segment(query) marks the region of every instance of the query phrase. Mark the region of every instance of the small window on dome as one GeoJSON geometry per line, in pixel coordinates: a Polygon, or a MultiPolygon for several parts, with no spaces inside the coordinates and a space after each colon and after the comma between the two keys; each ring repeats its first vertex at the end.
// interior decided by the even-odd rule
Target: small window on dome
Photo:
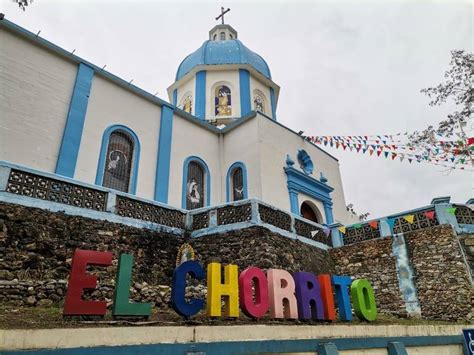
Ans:
{"type": "Polygon", "coordinates": [[[221,32],[220,35],[220,40],[226,40],[226,37],[225,32],[221,32]]]}
{"type": "Polygon", "coordinates": [[[229,34],[230,39],[233,39],[233,35],[231,34],[229,34]]]}
{"type": "Polygon", "coordinates": [[[216,86],[215,93],[215,116],[232,116],[231,97],[231,91],[228,87],[224,85],[216,86]]]}
{"type": "Polygon", "coordinates": [[[262,112],[260,113],[265,113],[266,99],[262,92],[259,90],[255,90],[254,93],[254,98],[253,103],[254,101],[254,107],[255,111],[262,112]]]}
{"type": "Polygon", "coordinates": [[[217,34],[214,34],[213,39],[215,41],[217,37],[217,34]]]}

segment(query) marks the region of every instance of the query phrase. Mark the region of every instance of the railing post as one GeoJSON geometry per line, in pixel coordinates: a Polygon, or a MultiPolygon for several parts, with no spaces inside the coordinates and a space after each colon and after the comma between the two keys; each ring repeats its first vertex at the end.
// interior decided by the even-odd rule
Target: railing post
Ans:
{"type": "Polygon", "coordinates": [[[4,166],[0,166],[0,191],[6,191],[8,185],[9,175],[10,177],[11,168],[4,166]]]}
{"type": "Polygon", "coordinates": [[[329,225],[328,226],[331,230],[332,247],[339,247],[344,245],[344,242],[341,234],[338,228],[342,226],[342,224],[337,222],[329,225]]]}

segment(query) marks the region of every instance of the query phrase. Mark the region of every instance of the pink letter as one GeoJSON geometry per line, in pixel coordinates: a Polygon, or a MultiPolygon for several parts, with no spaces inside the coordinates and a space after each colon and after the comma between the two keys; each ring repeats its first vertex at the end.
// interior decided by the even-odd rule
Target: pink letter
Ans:
{"type": "Polygon", "coordinates": [[[283,318],[298,319],[298,314],[297,303],[295,295],[295,284],[292,275],[285,270],[277,269],[269,269],[267,272],[267,276],[269,292],[270,314],[272,318],[283,318]]]}

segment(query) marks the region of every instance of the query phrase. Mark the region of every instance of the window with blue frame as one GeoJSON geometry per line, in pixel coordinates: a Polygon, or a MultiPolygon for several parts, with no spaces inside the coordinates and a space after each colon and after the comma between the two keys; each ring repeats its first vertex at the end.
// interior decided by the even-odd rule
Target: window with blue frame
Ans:
{"type": "Polygon", "coordinates": [[[104,168],[102,185],[123,192],[129,192],[130,186],[130,178],[132,174],[133,159],[135,146],[133,138],[128,133],[123,130],[117,129],[110,134],[108,142],[106,157],[104,168]]]}
{"type": "Polygon", "coordinates": [[[243,175],[243,171],[241,167],[237,167],[232,171],[231,175],[231,179],[232,197],[232,201],[236,201],[244,199],[244,194],[243,175]]]}
{"type": "Polygon", "coordinates": [[[206,175],[204,167],[200,163],[196,161],[191,161],[188,165],[187,177],[186,188],[186,209],[194,209],[204,207],[206,202],[205,199],[205,192],[206,175]]]}

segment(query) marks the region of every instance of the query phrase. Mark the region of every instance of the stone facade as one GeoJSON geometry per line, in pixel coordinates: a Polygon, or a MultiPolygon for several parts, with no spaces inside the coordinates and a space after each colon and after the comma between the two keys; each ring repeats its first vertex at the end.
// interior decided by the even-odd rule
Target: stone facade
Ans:
{"type": "Polygon", "coordinates": [[[411,263],[415,273],[415,283],[423,317],[430,318],[437,318],[449,320],[468,319],[474,319],[474,292],[466,264],[465,264],[458,238],[453,232],[452,227],[448,225],[443,225],[407,234],[406,239],[411,263]]]}
{"type": "MultiPolygon", "coordinates": [[[[252,265],[264,268],[283,268],[291,272],[303,270],[318,273],[332,273],[332,266],[328,252],[279,235],[261,227],[254,227],[222,234],[215,234],[200,238],[187,239],[174,235],[126,226],[105,221],[101,221],[57,213],[15,205],[0,203],[0,302],[12,301],[18,304],[45,306],[62,302],[66,292],[67,282],[74,250],[78,248],[102,251],[110,251],[114,253],[113,265],[107,268],[97,267],[90,267],[89,271],[99,275],[99,287],[90,293],[86,293],[86,297],[100,298],[112,301],[119,253],[131,253],[134,257],[133,280],[131,297],[135,301],[143,301],[152,302],[155,307],[168,308],[171,279],[180,245],[187,241],[192,245],[200,262],[204,265],[213,261],[237,264],[240,270],[252,265]]],[[[205,290],[202,286],[194,289],[201,295],[205,294],[205,290]]]]}
{"type": "Polygon", "coordinates": [[[391,238],[381,238],[332,249],[330,251],[330,255],[334,262],[336,274],[353,276],[357,278],[367,278],[371,283],[375,293],[378,310],[382,313],[402,316],[406,316],[405,304],[399,289],[395,258],[392,252],[392,242],[391,238]]]}
{"type": "Polygon", "coordinates": [[[474,234],[469,234],[460,237],[460,242],[463,249],[464,255],[465,258],[470,270],[470,276],[474,283],[474,234]]]}

